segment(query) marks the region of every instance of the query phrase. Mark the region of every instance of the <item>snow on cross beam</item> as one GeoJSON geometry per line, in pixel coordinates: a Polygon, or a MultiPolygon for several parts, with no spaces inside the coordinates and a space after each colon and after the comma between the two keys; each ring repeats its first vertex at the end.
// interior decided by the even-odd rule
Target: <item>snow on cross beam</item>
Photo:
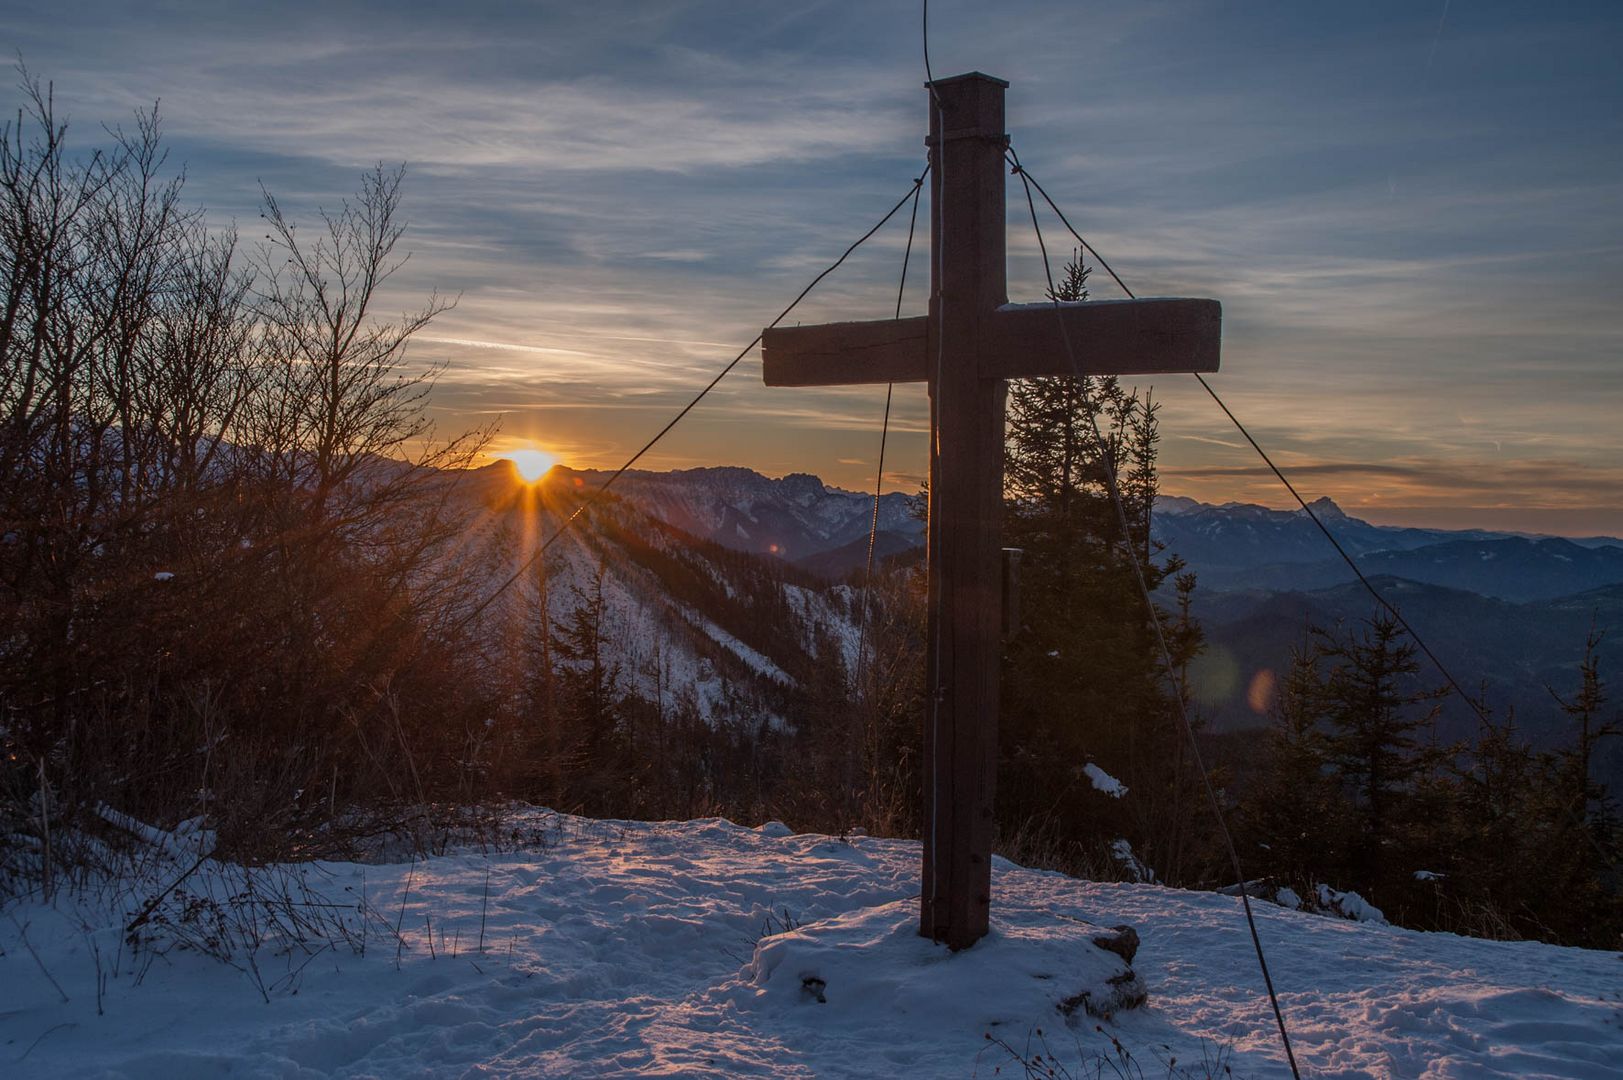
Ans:
{"type": "Polygon", "coordinates": [[[1001,519],[1005,379],[1054,375],[1215,371],[1220,357],[1221,307],[1214,299],[1155,299],[1065,304],[1007,304],[1004,81],[977,72],[935,81],[929,85],[932,279],[929,315],[909,319],[770,329],[763,331],[763,379],[773,387],[925,381],[931,397],[927,707],[924,737],[924,841],[919,933],[958,950],[985,936],[989,925],[1002,602],[1001,519]]]}

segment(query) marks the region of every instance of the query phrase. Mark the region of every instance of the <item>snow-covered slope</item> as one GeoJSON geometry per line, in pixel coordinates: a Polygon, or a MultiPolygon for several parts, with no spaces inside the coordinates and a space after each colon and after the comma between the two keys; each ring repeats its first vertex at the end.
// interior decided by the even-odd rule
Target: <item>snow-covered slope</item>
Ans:
{"type": "MultiPolygon", "coordinates": [[[[666,823],[600,822],[535,813],[514,822],[519,850],[460,853],[395,865],[326,864],[254,871],[204,865],[159,910],[204,937],[232,893],[272,910],[283,896],[351,929],[351,939],[235,950],[232,967],[184,949],[132,953],[121,941],[135,901],[102,892],[13,905],[0,922],[0,1045],[6,1077],[620,1076],[960,1077],[1027,1074],[988,1034],[1021,1051],[1051,1053],[1074,1076],[1119,1075],[1103,1064],[1115,1039],[1143,1065],[1142,1075],[1208,1075],[1201,1062],[1221,1061],[1216,1076],[1281,1077],[1285,1072],[1236,899],[1139,885],[1094,884],[997,863],[994,935],[956,956],[912,933],[918,844],[894,840],[793,835],[775,823],[753,830],[718,820],[666,823]],[[1070,1026],[1054,1004],[1096,974],[1099,952],[1084,940],[1094,927],[1129,923],[1143,939],[1134,964],[1150,993],[1144,1008],[1070,1026]]],[[[1525,943],[1497,943],[1338,921],[1261,905],[1258,918],[1305,1075],[1320,1077],[1617,1077],[1623,1043],[1623,956],[1525,943]]]]}
{"type": "MultiPolygon", "coordinates": [[[[819,629],[847,647],[846,665],[852,663],[858,610],[851,588],[827,583],[781,559],[733,549],[683,530],[617,489],[597,501],[559,536],[546,556],[547,605],[555,625],[566,625],[573,610],[592,600],[601,574],[603,598],[602,634],[606,657],[617,669],[619,689],[668,707],[678,697],[689,698],[705,720],[714,723],[772,722],[781,719],[815,665],[819,629]]],[[[470,525],[457,557],[470,563],[485,562],[468,595],[486,597],[532,559],[539,536],[553,537],[595,488],[582,473],[558,472],[533,491],[519,490],[503,465],[458,477],[455,494],[470,525]]],[[[535,648],[539,600],[538,568],[531,566],[480,615],[488,637],[510,649],[535,648]]]]}

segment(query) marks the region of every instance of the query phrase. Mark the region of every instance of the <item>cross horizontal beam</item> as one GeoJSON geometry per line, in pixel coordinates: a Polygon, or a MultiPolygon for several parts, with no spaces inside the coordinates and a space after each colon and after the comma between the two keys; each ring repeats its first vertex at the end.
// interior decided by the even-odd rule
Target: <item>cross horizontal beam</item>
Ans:
{"type": "MultiPolygon", "coordinates": [[[[1059,304],[1060,319],[1052,302],[1003,305],[982,321],[977,375],[985,379],[1011,379],[1074,374],[1071,354],[1084,375],[1218,371],[1221,333],[1221,304],[1212,299],[1148,298],[1059,304]]],[[[903,319],[772,328],[763,332],[763,376],[767,386],[798,387],[928,381],[936,351],[935,327],[927,316],[903,319]]]]}

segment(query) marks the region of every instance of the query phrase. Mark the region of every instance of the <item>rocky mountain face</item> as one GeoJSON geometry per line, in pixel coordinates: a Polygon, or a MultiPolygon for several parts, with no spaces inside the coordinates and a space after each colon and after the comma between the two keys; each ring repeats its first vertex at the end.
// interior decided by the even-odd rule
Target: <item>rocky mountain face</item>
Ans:
{"type": "MultiPolygon", "coordinates": [[[[873,518],[873,495],[832,488],[813,475],[795,473],[776,480],[740,467],[712,467],[665,472],[629,471],[614,483],[613,493],[642,512],[690,535],[733,549],[797,563],[822,557],[816,566],[836,574],[850,567],[851,553],[830,559],[829,554],[858,546],[864,558],[873,518]]],[[[923,542],[924,521],[913,513],[913,496],[889,492],[880,499],[878,526],[886,548],[895,551],[923,542]]],[[[561,478],[595,488],[608,478],[607,472],[558,469],[561,478]]]]}

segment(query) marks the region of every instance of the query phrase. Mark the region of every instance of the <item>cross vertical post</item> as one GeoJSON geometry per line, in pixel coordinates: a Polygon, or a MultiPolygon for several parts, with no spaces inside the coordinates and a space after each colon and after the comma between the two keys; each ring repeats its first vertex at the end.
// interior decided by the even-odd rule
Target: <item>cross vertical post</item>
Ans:
{"type": "Polygon", "coordinates": [[[924,846],[920,934],[959,950],[987,933],[990,907],[990,871],[996,767],[1001,625],[1001,518],[1005,383],[980,373],[983,327],[1006,301],[1004,159],[1007,140],[1004,123],[1005,81],[976,73],[933,82],[930,115],[932,293],[929,310],[935,355],[927,376],[932,418],[928,527],[929,589],[924,762],[924,846]]]}

